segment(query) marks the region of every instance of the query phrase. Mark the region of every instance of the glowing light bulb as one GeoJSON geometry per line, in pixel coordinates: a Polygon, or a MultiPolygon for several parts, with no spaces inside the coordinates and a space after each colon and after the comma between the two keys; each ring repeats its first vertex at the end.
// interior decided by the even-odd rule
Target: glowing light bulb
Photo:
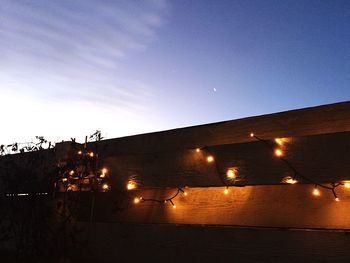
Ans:
{"type": "Polygon", "coordinates": [[[135,182],[129,181],[127,185],[127,189],[130,190],[132,190],[136,188],[136,184],[134,183],[135,182]]]}
{"type": "Polygon", "coordinates": [[[62,178],[62,181],[65,182],[69,179],[66,178],[62,178]]]}
{"type": "Polygon", "coordinates": [[[224,194],[227,195],[229,193],[229,189],[227,188],[224,190],[224,194]]]}
{"type": "Polygon", "coordinates": [[[320,191],[316,188],[314,188],[313,193],[313,195],[318,196],[320,196],[320,191]]]}
{"type": "Polygon", "coordinates": [[[335,201],[339,202],[340,201],[338,197],[337,198],[336,196],[335,201]]]}
{"type": "Polygon", "coordinates": [[[103,184],[102,187],[103,190],[108,190],[109,189],[109,185],[107,184],[103,184]]]}
{"type": "Polygon", "coordinates": [[[214,157],[210,155],[210,156],[207,157],[207,162],[210,163],[214,161],[214,157]]]}
{"type": "Polygon", "coordinates": [[[140,202],[140,198],[136,197],[135,199],[134,197],[134,203],[137,204],[140,202]]]}
{"type": "Polygon", "coordinates": [[[105,174],[109,171],[105,168],[102,169],[102,174],[105,174]]]}
{"type": "Polygon", "coordinates": [[[69,173],[69,175],[73,175],[74,174],[74,170],[71,170],[69,173]]]}
{"type": "Polygon", "coordinates": [[[280,149],[278,148],[274,150],[275,155],[278,157],[279,157],[283,156],[283,151],[280,149]]]}
{"type": "Polygon", "coordinates": [[[346,188],[350,188],[350,182],[349,181],[345,181],[347,182],[344,182],[344,187],[346,188]]]}
{"type": "Polygon", "coordinates": [[[288,176],[284,177],[282,182],[290,184],[296,184],[298,181],[292,177],[291,176],[288,176]]]}
{"type": "Polygon", "coordinates": [[[275,138],[275,142],[279,145],[283,145],[283,140],[279,138],[275,138]]]}
{"type": "Polygon", "coordinates": [[[183,194],[186,196],[189,194],[185,191],[183,194]]]}
{"type": "Polygon", "coordinates": [[[90,152],[89,155],[90,157],[94,157],[94,153],[92,152],[90,152]]]}
{"type": "Polygon", "coordinates": [[[236,169],[232,168],[230,168],[228,169],[226,174],[229,179],[235,179],[236,177],[236,169]]]}
{"type": "Polygon", "coordinates": [[[254,133],[250,133],[250,137],[254,137],[255,136],[254,133]]]}
{"type": "Polygon", "coordinates": [[[172,206],[175,210],[176,206],[174,203],[172,206]]]}
{"type": "Polygon", "coordinates": [[[200,148],[196,148],[196,152],[200,153],[198,152],[200,152],[200,148]]]}

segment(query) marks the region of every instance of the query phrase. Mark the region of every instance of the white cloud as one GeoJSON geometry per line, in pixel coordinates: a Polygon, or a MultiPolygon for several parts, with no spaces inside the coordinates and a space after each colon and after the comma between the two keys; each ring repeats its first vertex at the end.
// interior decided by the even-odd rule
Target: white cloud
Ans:
{"type": "MultiPolygon", "coordinates": [[[[49,118],[48,113],[59,118],[61,113],[68,114],[67,109],[73,112],[79,112],[77,118],[88,120],[90,111],[79,111],[80,105],[84,105],[104,116],[110,116],[110,112],[124,117],[118,117],[118,122],[123,121],[132,126],[141,123],[137,116],[142,112],[146,112],[149,100],[152,96],[152,90],[148,85],[121,75],[119,70],[129,53],[146,51],[148,45],[154,41],[157,29],[164,24],[164,18],[168,4],[166,1],[124,1],[92,0],[77,1],[65,0],[56,1],[34,0],[23,1],[1,0],[0,15],[0,91],[4,94],[1,99],[8,102],[0,105],[0,111],[4,112],[11,105],[11,101],[21,100],[15,111],[8,113],[6,119],[10,128],[17,131],[2,131],[1,138],[14,134],[27,132],[20,130],[23,124],[30,125],[27,121],[30,115],[35,115],[45,107],[45,119],[49,118]]],[[[54,130],[57,126],[53,121],[50,134],[62,134],[62,130],[54,130]]],[[[113,132],[116,127],[108,126],[113,132]]],[[[88,126],[94,129],[91,122],[88,126]]],[[[72,118],[70,125],[75,123],[72,118]]],[[[118,134],[128,134],[124,131],[118,134]]],[[[148,124],[143,122],[144,128],[148,124]]],[[[87,127],[83,127],[85,132],[87,127]]]]}

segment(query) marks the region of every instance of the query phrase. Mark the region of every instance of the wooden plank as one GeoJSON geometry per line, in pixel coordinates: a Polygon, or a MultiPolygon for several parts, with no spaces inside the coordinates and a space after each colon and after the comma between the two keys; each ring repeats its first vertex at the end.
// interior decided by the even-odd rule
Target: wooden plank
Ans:
{"type": "Polygon", "coordinates": [[[348,262],[350,257],[350,235],[343,232],[289,230],[254,228],[220,227],[212,226],[171,225],[98,223],[99,224],[81,224],[91,233],[87,238],[84,234],[83,239],[88,241],[83,250],[76,250],[77,258],[89,260],[86,262],[133,262],[146,260],[157,262],[215,262],[219,260],[230,262],[348,262]]]}
{"type": "Polygon", "coordinates": [[[250,138],[248,136],[250,132],[254,132],[264,138],[269,139],[277,137],[297,137],[310,135],[332,133],[350,131],[350,102],[339,103],[319,106],[259,116],[208,124],[165,131],[138,135],[106,140],[102,141],[99,146],[107,155],[126,154],[135,154],[161,152],[180,150],[206,145],[208,146],[249,142],[250,138]]]}
{"type": "MultiPolygon", "coordinates": [[[[101,163],[109,169],[112,182],[114,187],[123,188],[131,178],[138,183],[139,187],[182,187],[186,186],[193,187],[236,185],[281,184],[284,177],[293,176],[293,172],[287,165],[274,155],[270,148],[264,143],[250,138],[251,142],[225,145],[212,146],[198,152],[191,148],[180,151],[172,151],[133,155],[109,155],[101,151],[101,163]],[[237,171],[237,177],[235,181],[227,180],[226,173],[230,167],[235,167],[237,171]],[[205,158],[210,155],[214,156],[215,162],[209,164],[205,158]]],[[[287,159],[299,173],[319,183],[329,183],[350,180],[349,172],[350,166],[350,132],[337,133],[289,138],[287,143],[281,146],[272,141],[268,141],[273,148],[281,148],[284,153],[283,158],[287,159]]],[[[298,180],[304,183],[308,182],[299,177],[298,180]]]]}
{"type": "MultiPolygon", "coordinates": [[[[176,205],[175,210],[169,202],[165,204],[161,203],[146,202],[137,204],[133,204],[133,198],[138,197],[162,199],[172,196],[177,189],[170,189],[164,190],[160,189],[133,191],[124,194],[112,193],[98,196],[96,200],[93,219],[97,222],[122,222],[147,223],[194,224],[206,224],[265,227],[307,228],[336,229],[345,229],[350,230],[350,189],[338,186],[337,191],[340,201],[336,202],[331,192],[326,190],[321,190],[321,195],[317,197],[312,195],[313,185],[279,185],[277,186],[250,186],[238,188],[230,188],[228,196],[223,193],[224,187],[206,188],[187,188],[188,196],[180,195],[173,200],[176,205]]],[[[85,209],[85,218],[89,218],[90,201],[86,198],[85,209]]]]}

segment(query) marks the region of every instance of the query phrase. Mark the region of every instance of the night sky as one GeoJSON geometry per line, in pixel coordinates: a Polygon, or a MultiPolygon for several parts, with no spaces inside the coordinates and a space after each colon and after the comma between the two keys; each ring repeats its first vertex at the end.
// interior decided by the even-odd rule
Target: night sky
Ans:
{"type": "Polygon", "coordinates": [[[42,135],[53,141],[69,140],[73,136],[79,141],[97,129],[102,130],[102,135],[110,138],[208,123],[350,100],[350,1],[272,1],[176,0],[172,1],[158,0],[137,1],[101,0],[0,0],[0,108],[1,116],[0,143],[31,140],[35,135],[42,135]]]}

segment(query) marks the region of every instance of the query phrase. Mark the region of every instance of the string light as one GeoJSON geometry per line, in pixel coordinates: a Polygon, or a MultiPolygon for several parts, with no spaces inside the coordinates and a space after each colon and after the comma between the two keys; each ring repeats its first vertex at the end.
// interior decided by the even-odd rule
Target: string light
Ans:
{"type": "Polygon", "coordinates": [[[234,180],[236,177],[237,169],[235,168],[229,168],[226,173],[227,177],[228,178],[232,180],[234,180]]]}
{"type": "Polygon", "coordinates": [[[106,173],[109,171],[105,168],[104,167],[101,171],[100,178],[105,178],[106,177],[106,173]]]}
{"type": "Polygon", "coordinates": [[[279,138],[275,138],[275,142],[279,145],[283,145],[283,141],[279,138]]]}
{"type": "Polygon", "coordinates": [[[74,174],[74,170],[71,170],[69,173],[69,175],[73,175],[74,174]]]}
{"type": "MultiPolygon", "coordinates": [[[[275,153],[276,156],[280,157],[279,159],[284,162],[289,169],[294,173],[294,177],[293,178],[289,177],[285,177],[283,181],[287,183],[293,184],[297,183],[296,179],[296,175],[300,177],[304,180],[315,185],[315,188],[313,192],[314,195],[318,195],[320,194],[318,189],[316,189],[317,186],[332,191],[333,195],[334,195],[335,201],[339,201],[339,199],[336,194],[335,189],[340,185],[346,185],[343,183],[331,183],[331,187],[323,184],[318,183],[312,179],[307,177],[308,176],[303,175],[299,172],[296,169],[288,160],[282,157],[283,153],[281,149],[281,152],[278,152],[279,148],[275,149],[271,145],[267,140],[262,139],[257,136],[254,135],[250,137],[254,137],[257,140],[262,142],[275,153]]],[[[281,141],[275,139],[276,144],[281,141]]],[[[283,139],[279,139],[282,140],[283,142],[283,139]]],[[[349,186],[350,188],[350,183],[349,186]]]]}
{"type": "Polygon", "coordinates": [[[134,198],[134,203],[136,204],[142,202],[154,202],[161,203],[165,204],[169,202],[172,206],[174,208],[176,208],[176,206],[174,202],[173,201],[179,194],[180,193],[185,194],[183,195],[187,196],[187,192],[182,189],[183,188],[178,188],[176,193],[172,196],[170,198],[162,199],[144,198],[142,197],[138,198],[134,198]]]}
{"type": "Polygon", "coordinates": [[[180,188],[178,189],[185,195],[183,196],[187,196],[189,194],[187,192],[180,188]]]}
{"type": "Polygon", "coordinates": [[[313,195],[318,196],[320,196],[320,192],[317,188],[317,186],[316,184],[313,191],[313,195]]]}
{"type": "Polygon", "coordinates": [[[200,148],[196,148],[196,152],[199,153],[200,152],[200,148]]]}
{"type": "Polygon", "coordinates": [[[129,181],[127,184],[127,188],[128,190],[132,190],[136,188],[136,183],[133,181],[129,181]]]}
{"type": "Polygon", "coordinates": [[[82,153],[82,151],[80,149],[78,152],[78,155],[81,155],[82,153]]]}
{"type": "Polygon", "coordinates": [[[343,183],[345,188],[350,188],[350,181],[344,181],[343,183]]]}
{"type": "Polygon", "coordinates": [[[90,157],[94,157],[94,153],[92,152],[90,152],[89,155],[90,157]]]}
{"type": "Polygon", "coordinates": [[[296,184],[298,181],[294,178],[290,176],[286,176],[288,177],[285,177],[282,181],[289,184],[296,184]]]}
{"type": "Polygon", "coordinates": [[[279,157],[283,156],[283,152],[280,148],[276,148],[274,151],[274,154],[278,157],[279,157]]]}
{"type": "Polygon", "coordinates": [[[214,161],[214,157],[211,155],[210,154],[207,158],[207,162],[210,163],[214,161]]]}
{"type": "Polygon", "coordinates": [[[288,138],[275,138],[275,140],[274,140],[276,143],[277,144],[280,146],[284,146],[284,144],[289,142],[291,140],[288,138]]]}
{"type": "Polygon", "coordinates": [[[103,190],[108,190],[109,189],[109,185],[107,184],[103,184],[102,187],[103,190]]]}
{"type": "Polygon", "coordinates": [[[254,133],[250,133],[250,137],[252,138],[255,137],[254,133]]]}

